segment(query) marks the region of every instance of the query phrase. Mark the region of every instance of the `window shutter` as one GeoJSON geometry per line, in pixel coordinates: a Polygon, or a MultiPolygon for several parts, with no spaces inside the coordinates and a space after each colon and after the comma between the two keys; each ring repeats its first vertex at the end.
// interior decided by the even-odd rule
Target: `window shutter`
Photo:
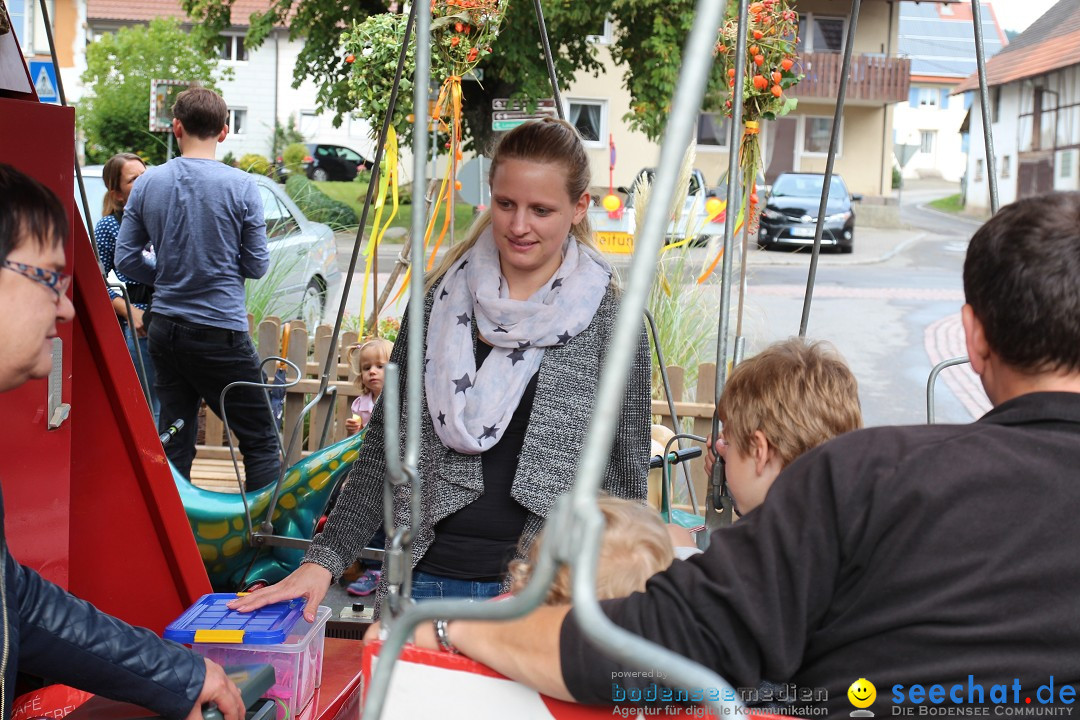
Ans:
{"type": "Polygon", "coordinates": [[[912,86],[909,91],[909,101],[910,107],[915,108],[919,108],[918,97],[918,89],[912,86]]]}

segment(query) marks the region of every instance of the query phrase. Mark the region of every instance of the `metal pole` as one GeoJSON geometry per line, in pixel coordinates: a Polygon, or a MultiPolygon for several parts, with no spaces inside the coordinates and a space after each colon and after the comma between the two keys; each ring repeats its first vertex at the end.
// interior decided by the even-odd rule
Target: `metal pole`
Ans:
{"type": "Polygon", "coordinates": [[[534,6],[547,69],[557,112],[559,118],[565,120],[565,111],[559,89],[549,40],[540,0],[534,0],[534,6]]]}
{"type": "MultiPolygon", "coordinates": [[[[596,397],[602,399],[623,398],[634,357],[643,313],[656,270],[656,261],[666,234],[668,214],[685,148],[692,140],[697,115],[702,103],[718,29],[726,3],[715,0],[699,0],[695,12],[696,20],[684,52],[679,81],[668,120],[651,201],[635,240],[636,246],[626,288],[621,301],[596,397]]],[[[720,689],[720,696],[737,697],[717,674],[674,653],[616,626],[598,606],[595,586],[597,555],[604,523],[595,501],[609,456],[620,415],[620,403],[598,400],[587,432],[571,498],[575,530],[572,541],[565,536],[556,540],[557,550],[573,561],[574,618],[591,643],[609,657],[642,668],[647,657],[650,666],[661,666],[670,671],[668,683],[678,687],[707,687],[720,689]]],[[[709,702],[716,714],[730,712],[730,703],[709,702]]],[[[736,95],[741,94],[741,85],[737,84],[736,95]]]]}
{"type": "MultiPolygon", "coordinates": [[[[337,346],[343,321],[346,302],[349,296],[356,267],[373,194],[378,182],[379,169],[391,119],[395,108],[409,42],[417,11],[415,2],[405,26],[402,44],[386,114],[383,121],[375,151],[372,173],[352,252],[332,333],[328,352],[321,378],[319,390],[303,409],[293,429],[286,458],[297,441],[303,424],[302,420],[325,396],[331,371],[336,367],[336,354],[334,350],[337,346]]],[[[266,533],[273,533],[271,517],[280,495],[285,475],[288,469],[283,461],[280,475],[260,530],[266,533]]],[[[423,110],[426,117],[427,106],[425,101],[423,110]]],[[[422,136],[426,142],[426,135],[421,131],[422,136]]],[[[425,144],[418,140],[419,145],[425,144]]]]}
{"type": "Polygon", "coordinates": [[[982,24],[981,19],[981,6],[979,0],[972,0],[971,4],[980,95],[980,100],[986,159],[986,166],[990,196],[990,201],[992,214],[996,214],[999,207],[996,166],[992,133],[992,123],[993,119],[990,114],[989,94],[986,76],[986,64],[982,24]]]}
{"type": "MultiPolygon", "coordinates": [[[[739,0],[737,37],[735,59],[734,91],[732,98],[732,114],[729,138],[728,180],[721,278],[721,296],[717,345],[715,392],[714,402],[718,403],[726,381],[727,369],[729,321],[731,307],[732,255],[734,240],[739,174],[739,158],[741,145],[743,108],[743,91],[747,50],[748,0],[739,0]]],[[[730,524],[732,520],[732,503],[726,492],[726,484],[721,463],[716,463],[709,481],[709,491],[706,498],[706,527],[711,531],[730,524]]],[[[714,413],[712,424],[712,438],[717,438],[719,434],[719,422],[714,413]]],[[[712,447],[707,447],[705,452],[713,452],[712,447]]]]}
{"type": "Polygon", "coordinates": [[[836,153],[840,132],[856,29],[861,0],[852,0],[849,24],[846,39],[839,87],[834,114],[822,191],[817,217],[814,240],[800,324],[799,337],[805,337],[808,323],[820,251],[821,240],[836,153]]]}
{"type": "Polygon", "coordinates": [[[927,409],[927,424],[934,424],[935,420],[934,404],[935,402],[935,386],[938,375],[946,368],[963,364],[969,362],[969,358],[966,356],[944,360],[933,367],[928,378],[926,391],[927,409]]]}

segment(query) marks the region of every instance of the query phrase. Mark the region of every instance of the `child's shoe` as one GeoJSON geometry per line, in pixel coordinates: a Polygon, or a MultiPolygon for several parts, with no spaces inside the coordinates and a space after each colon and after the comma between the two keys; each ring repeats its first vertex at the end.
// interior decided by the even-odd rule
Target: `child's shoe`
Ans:
{"type": "Polygon", "coordinates": [[[356,596],[366,596],[374,592],[378,585],[381,575],[381,571],[375,570],[367,570],[354,582],[349,585],[346,590],[349,595],[356,596]]]}

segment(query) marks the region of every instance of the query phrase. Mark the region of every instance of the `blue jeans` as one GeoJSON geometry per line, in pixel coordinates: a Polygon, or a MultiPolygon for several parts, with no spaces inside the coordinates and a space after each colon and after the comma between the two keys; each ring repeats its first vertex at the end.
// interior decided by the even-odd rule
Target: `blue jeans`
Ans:
{"type": "Polygon", "coordinates": [[[494,598],[501,593],[501,582],[484,582],[464,580],[437,575],[420,571],[414,571],[412,582],[412,597],[416,600],[455,598],[459,599],[463,598],[478,601],[494,598]]]}
{"type": "MultiPolygon", "coordinates": [[[[158,425],[160,416],[160,405],[155,387],[156,377],[154,366],[149,354],[149,337],[137,337],[138,345],[146,375],[146,382],[149,388],[150,406],[153,416],[155,429],[158,425]]],[[[135,339],[125,323],[121,323],[122,328],[130,355],[135,366],[137,374],[141,374],[139,363],[136,354],[135,339]]]]}

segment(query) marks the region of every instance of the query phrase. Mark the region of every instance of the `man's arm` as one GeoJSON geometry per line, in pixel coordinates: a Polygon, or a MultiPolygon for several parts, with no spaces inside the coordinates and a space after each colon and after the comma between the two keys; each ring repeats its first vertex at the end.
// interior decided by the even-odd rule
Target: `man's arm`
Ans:
{"type": "Polygon", "coordinates": [[[19,666],[21,670],[116,700],[135,703],[173,720],[180,720],[197,710],[196,705],[210,701],[216,702],[228,720],[242,720],[242,702],[234,684],[224,676],[220,667],[178,644],[161,639],[146,629],[133,627],[99,610],[40,577],[37,573],[18,564],[8,553],[4,552],[5,576],[9,598],[14,597],[14,608],[9,605],[10,623],[19,625],[19,666]]]}
{"type": "Polygon", "coordinates": [[[152,287],[156,280],[156,270],[143,256],[142,251],[151,240],[147,231],[142,215],[143,194],[142,190],[145,184],[137,181],[132,188],[124,213],[116,243],[115,256],[115,267],[118,272],[133,280],[152,287]]]}
{"type": "Polygon", "coordinates": [[[251,279],[259,279],[267,273],[270,263],[263,206],[257,185],[254,181],[250,181],[244,197],[244,211],[239,259],[239,268],[242,276],[251,279]]]}
{"type": "MultiPolygon", "coordinates": [[[[570,606],[542,606],[526,617],[511,621],[501,622],[454,620],[447,625],[447,637],[464,654],[516,681],[527,685],[550,697],[570,701],[574,700],[564,682],[560,657],[560,633],[563,622],[570,610],[570,606]]],[[[423,648],[439,650],[432,623],[424,622],[416,631],[415,643],[423,648]]]]}

